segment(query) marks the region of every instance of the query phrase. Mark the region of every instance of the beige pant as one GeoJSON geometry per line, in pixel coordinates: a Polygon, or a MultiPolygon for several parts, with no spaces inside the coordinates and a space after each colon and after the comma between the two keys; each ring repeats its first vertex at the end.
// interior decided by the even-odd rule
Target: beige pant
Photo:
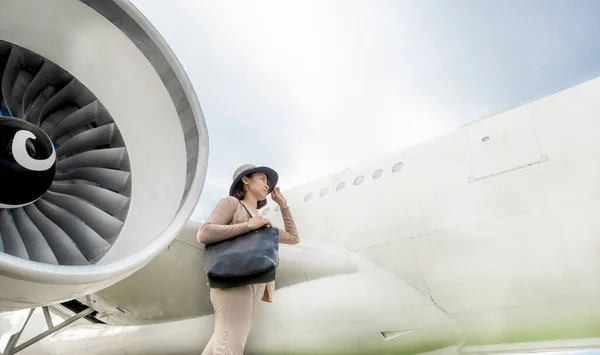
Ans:
{"type": "Polygon", "coordinates": [[[224,289],[210,289],[210,297],[215,313],[215,327],[214,332],[203,352],[202,355],[243,355],[244,348],[248,335],[256,317],[259,304],[263,296],[266,284],[257,284],[224,289]]]}

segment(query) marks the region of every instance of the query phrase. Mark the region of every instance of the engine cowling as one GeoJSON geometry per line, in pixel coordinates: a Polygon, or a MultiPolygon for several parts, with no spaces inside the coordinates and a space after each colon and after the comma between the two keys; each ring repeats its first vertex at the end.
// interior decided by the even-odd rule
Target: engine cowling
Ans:
{"type": "Polygon", "coordinates": [[[155,29],[131,3],[121,0],[94,1],[90,0],[36,0],[22,1],[0,0],[0,202],[0,312],[53,304],[92,293],[120,281],[146,264],[169,244],[189,219],[200,197],[207,169],[208,137],[202,112],[191,84],[175,56],[155,29]]]}

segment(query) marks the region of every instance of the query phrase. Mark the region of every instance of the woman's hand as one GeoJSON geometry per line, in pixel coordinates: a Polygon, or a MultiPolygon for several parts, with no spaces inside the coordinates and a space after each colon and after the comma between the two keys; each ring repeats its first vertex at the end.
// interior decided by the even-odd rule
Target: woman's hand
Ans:
{"type": "Polygon", "coordinates": [[[288,207],[286,199],[284,197],[280,191],[280,187],[276,187],[272,190],[271,195],[271,197],[273,201],[277,203],[280,207],[282,209],[284,209],[288,207]]]}
{"type": "Polygon", "coordinates": [[[271,227],[271,222],[267,219],[261,216],[257,216],[250,218],[248,221],[248,226],[250,231],[253,231],[261,228],[265,226],[270,227],[271,227]]]}

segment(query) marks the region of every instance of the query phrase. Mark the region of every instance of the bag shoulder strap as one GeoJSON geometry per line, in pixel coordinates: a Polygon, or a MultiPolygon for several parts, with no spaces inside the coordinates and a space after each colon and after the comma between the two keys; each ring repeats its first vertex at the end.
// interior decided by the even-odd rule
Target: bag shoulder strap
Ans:
{"type": "Polygon", "coordinates": [[[249,218],[253,218],[252,214],[250,212],[244,204],[240,201],[239,202],[246,211],[249,217],[249,218]]]}

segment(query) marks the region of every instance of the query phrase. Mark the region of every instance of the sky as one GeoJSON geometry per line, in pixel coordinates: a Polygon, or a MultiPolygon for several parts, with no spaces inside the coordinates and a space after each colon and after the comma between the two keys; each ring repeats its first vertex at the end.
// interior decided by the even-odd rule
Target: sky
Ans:
{"type": "Polygon", "coordinates": [[[242,164],[268,165],[279,171],[281,192],[365,161],[398,150],[458,128],[467,123],[571,87],[600,75],[600,2],[580,0],[496,0],[361,0],[170,0],[167,8],[165,0],[132,0],[166,40],[184,67],[198,96],[209,131],[210,154],[205,187],[192,219],[203,220],[219,200],[227,195],[234,171],[242,164]]]}

